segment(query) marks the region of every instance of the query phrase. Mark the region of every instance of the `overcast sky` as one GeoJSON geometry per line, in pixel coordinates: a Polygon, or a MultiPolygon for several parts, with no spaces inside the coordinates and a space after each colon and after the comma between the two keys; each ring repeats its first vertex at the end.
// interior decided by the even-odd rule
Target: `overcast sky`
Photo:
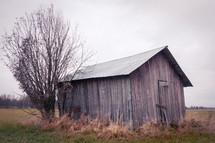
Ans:
{"type": "MultiPolygon", "coordinates": [[[[119,58],[135,54],[163,46],[168,45],[171,52],[185,73],[193,84],[194,87],[185,88],[185,98],[186,106],[193,105],[215,107],[215,34],[215,0],[75,0],[57,0],[53,1],[43,0],[0,0],[0,34],[1,36],[6,28],[7,32],[12,27],[16,17],[21,17],[27,12],[31,12],[36,9],[41,5],[49,5],[51,2],[57,10],[61,11],[65,19],[69,20],[72,26],[79,24],[79,31],[83,32],[87,40],[88,45],[96,51],[94,62],[101,62],[119,58]]],[[[22,93],[18,88],[17,83],[8,69],[4,65],[0,60],[0,94],[8,93],[22,93]]]]}

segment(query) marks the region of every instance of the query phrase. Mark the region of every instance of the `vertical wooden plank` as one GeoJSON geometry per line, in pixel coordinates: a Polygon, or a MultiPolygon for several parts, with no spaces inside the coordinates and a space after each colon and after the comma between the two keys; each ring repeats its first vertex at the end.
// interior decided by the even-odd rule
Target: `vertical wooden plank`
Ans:
{"type": "Polygon", "coordinates": [[[79,104],[84,111],[88,112],[91,117],[99,116],[117,121],[121,116],[124,121],[128,122],[132,120],[135,127],[143,124],[150,120],[156,121],[159,119],[158,112],[156,105],[158,102],[158,80],[168,80],[168,92],[167,96],[164,100],[164,102],[168,108],[168,120],[170,121],[184,117],[185,114],[183,88],[183,85],[179,77],[167,60],[161,53],[159,53],[143,65],[129,75],[129,77],[124,76],[122,77],[111,77],[107,78],[93,79],[78,81],[73,81],[75,82],[72,94],[74,94],[73,107],[79,104]]]}
{"type": "Polygon", "coordinates": [[[168,112],[167,117],[168,121],[179,120],[184,113],[183,106],[184,108],[183,101],[183,92],[179,91],[183,90],[183,86],[180,86],[181,81],[178,75],[173,68],[166,58],[162,53],[159,53],[143,65],[133,72],[132,72],[130,76],[132,87],[131,85],[132,97],[132,102],[133,106],[132,106],[134,117],[134,122],[139,122],[134,125],[142,124],[145,120],[147,120],[152,119],[156,121],[158,120],[158,111],[155,105],[158,101],[158,86],[157,84],[158,80],[167,80],[168,82],[168,92],[167,96],[164,100],[165,104],[167,104],[168,110],[167,108],[168,112]],[[140,100],[143,104],[141,106],[140,100]]]}

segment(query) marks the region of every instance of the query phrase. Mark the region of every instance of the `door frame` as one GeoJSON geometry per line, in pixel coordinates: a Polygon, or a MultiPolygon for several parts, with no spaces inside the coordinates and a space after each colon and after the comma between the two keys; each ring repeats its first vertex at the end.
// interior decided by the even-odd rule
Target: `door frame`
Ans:
{"type": "Polygon", "coordinates": [[[165,104],[164,106],[161,100],[161,94],[160,83],[167,83],[167,80],[158,80],[158,104],[155,105],[159,108],[160,116],[160,121],[163,122],[167,122],[167,116],[166,118],[167,114],[167,107],[165,104]],[[166,116],[165,114],[166,111],[166,116]]]}

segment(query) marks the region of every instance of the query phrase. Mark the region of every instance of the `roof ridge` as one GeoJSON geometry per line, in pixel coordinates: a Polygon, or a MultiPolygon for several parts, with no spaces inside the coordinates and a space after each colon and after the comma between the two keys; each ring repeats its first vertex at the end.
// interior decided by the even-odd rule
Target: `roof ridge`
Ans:
{"type": "Polygon", "coordinates": [[[158,48],[144,52],[126,57],[105,62],[88,66],[83,67],[84,71],[82,72],[81,73],[82,69],[78,70],[81,72],[72,76],[69,73],[65,78],[61,80],[61,82],[65,81],[80,80],[90,79],[97,78],[101,78],[117,76],[124,75],[128,75],[130,74],[146,62],[152,58],[157,54],[161,52],[162,52],[174,69],[178,74],[183,83],[184,87],[188,86],[192,86],[192,84],[187,77],[183,71],[180,67],[175,59],[167,47],[169,46],[164,46],[159,48],[158,48]]]}

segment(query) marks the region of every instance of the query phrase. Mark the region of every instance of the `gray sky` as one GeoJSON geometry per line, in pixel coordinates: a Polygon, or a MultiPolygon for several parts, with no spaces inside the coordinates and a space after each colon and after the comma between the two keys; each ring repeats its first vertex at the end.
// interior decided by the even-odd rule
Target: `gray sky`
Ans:
{"type": "MultiPolygon", "coordinates": [[[[37,0],[0,0],[0,35],[4,34],[4,29],[8,30],[12,27],[16,17],[21,17],[26,12],[31,12],[42,4],[48,4],[53,3],[56,9],[62,12],[64,17],[69,20],[72,25],[79,24],[79,31],[83,32],[87,40],[88,45],[94,49],[97,53],[94,58],[94,62],[101,62],[119,58],[135,54],[163,46],[168,45],[171,52],[185,73],[194,85],[192,88],[185,88],[185,98],[186,106],[194,105],[215,107],[215,94],[214,90],[215,86],[215,63],[215,1],[213,0],[131,0],[57,0],[53,1],[37,0]]],[[[0,94],[7,93],[22,93],[18,88],[17,83],[8,69],[4,66],[2,61],[0,61],[0,94]]]]}

